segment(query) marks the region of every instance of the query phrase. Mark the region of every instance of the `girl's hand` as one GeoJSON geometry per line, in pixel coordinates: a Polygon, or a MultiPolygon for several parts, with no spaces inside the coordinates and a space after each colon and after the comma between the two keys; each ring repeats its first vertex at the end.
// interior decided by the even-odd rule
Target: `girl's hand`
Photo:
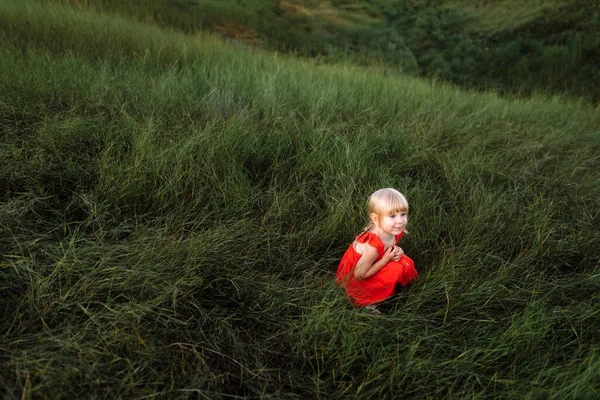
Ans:
{"type": "Polygon", "coordinates": [[[398,256],[398,250],[402,251],[401,247],[395,246],[390,246],[385,252],[381,258],[387,263],[393,260],[398,261],[399,260],[403,253],[398,256]],[[397,256],[398,260],[396,258],[397,256]]]}
{"type": "Polygon", "coordinates": [[[392,250],[393,257],[393,261],[399,261],[404,254],[404,253],[403,249],[398,246],[393,246],[393,252],[392,250]]]}
{"type": "Polygon", "coordinates": [[[384,253],[383,257],[382,255],[382,261],[383,259],[385,263],[390,262],[395,256],[395,251],[396,246],[390,246],[384,253]]]}

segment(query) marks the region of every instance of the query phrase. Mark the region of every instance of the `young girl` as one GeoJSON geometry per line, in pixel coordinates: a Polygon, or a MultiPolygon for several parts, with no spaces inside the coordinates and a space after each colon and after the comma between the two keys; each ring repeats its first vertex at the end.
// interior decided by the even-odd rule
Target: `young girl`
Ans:
{"type": "Polygon", "coordinates": [[[370,196],[368,204],[368,209],[371,222],[355,240],[345,253],[339,265],[335,280],[343,287],[355,305],[374,309],[374,305],[395,294],[395,284],[407,285],[418,276],[413,260],[404,254],[403,250],[395,244],[404,234],[407,223],[408,203],[404,196],[395,189],[385,188],[377,191],[370,196]]]}

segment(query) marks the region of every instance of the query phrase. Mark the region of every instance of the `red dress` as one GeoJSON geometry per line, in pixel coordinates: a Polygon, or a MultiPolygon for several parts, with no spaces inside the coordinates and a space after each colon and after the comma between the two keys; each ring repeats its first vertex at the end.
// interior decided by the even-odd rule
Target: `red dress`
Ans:
{"type": "MultiPolygon", "coordinates": [[[[387,298],[395,294],[395,284],[407,285],[418,276],[413,260],[406,255],[402,255],[399,261],[391,261],[382,268],[374,275],[368,278],[360,280],[354,277],[354,270],[362,255],[355,250],[353,242],[341,259],[336,276],[336,282],[345,288],[347,294],[357,306],[365,306],[382,301],[387,298]]],[[[366,232],[356,237],[356,241],[362,243],[367,243],[377,249],[378,256],[375,262],[381,259],[385,251],[383,241],[374,233],[370,232],[366,232]]],[[[404,234],[403,232],[395,237],[397,242],[404,234]]]]}

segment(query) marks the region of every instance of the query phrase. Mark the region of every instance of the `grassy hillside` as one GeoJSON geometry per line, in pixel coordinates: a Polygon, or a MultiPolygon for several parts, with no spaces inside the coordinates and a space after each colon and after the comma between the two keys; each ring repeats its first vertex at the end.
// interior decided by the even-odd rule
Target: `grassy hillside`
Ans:
{"type": "Polygon", "coordinates": [[[51,1],[9,0],[0,3],[0,220],[0,388],[10,398],[172,398],[316,398],[403,396],[421,398],[596,398],[600,390],[600,298],[600,235],[596,223],[600,206],[600,113],[587,103],[535,97],[511,102],[488,93],[470,94],[442,85],[346,65],[330,65],[257,51],[196,33],[190,35],[86,8],[67,7],[51,1]],[[409,234],[401,245],[415,261],[421,280],[386,303],[380,318],[350,307],[332,279],[339,259],[365,220],[364,201],[373,190],[391,185],[406,194],[410,204],[409,234]]]}
{"type": "Polygon", "coordinates": [[[394,73],[398,71],[454,83],[465,88],[492,89],[500,93],[527,97],[535,93],[583,97],[596,104],[600,99],[600,74],[597,61],[600,57],[600,8],[594,0],[467,0],[432,1],[428,0],[333,0],[329,1],[301,0],[156,0],[142,3],[130,0],[54,0],[125,14],[143,21],[149,21],[187,33],[209,31],[253,46],[318,58],[325,62],[346,62],[377,67],[394,73]]]}

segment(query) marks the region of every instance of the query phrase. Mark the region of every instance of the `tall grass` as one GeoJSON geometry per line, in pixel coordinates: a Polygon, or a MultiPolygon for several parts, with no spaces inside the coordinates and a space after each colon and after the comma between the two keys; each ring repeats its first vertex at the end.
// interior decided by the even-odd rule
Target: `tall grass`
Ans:
{"type": "Polygon", "coordinates": [[[320,397],[595,398],[600,390],[599,235],[596,225],[599,207],[599,112],[587,104],[540,98],[509,102],[490,94],[466,94],[452,88],[345,66],[326,66],[273,54],[253,52],[207,37],[186,36],[122,18],[43,2],[6,1],[0,5],[0,228],[1,386],[9,398],[149,397],[268,398],[320,397]],[[337,262],[365,220],[364,201],[373,190],[387,186],[398,187],[410,202],[410,228],[402,247],[415,260],[422,279],[385,303],[381,318],[352,308],[332,281],[337,262]]]}
{"type": "Polygon", "coordinates": [[[49,0],[55,2],[124,15],[189,34],[208,31],[260,48],[318,58],[320,62],[333,63],[344,62],[374,67],[392,74],[407,73],[452,83],[468,89],[493,90],[512,96],[529,97],[534,93],[566,95],[585,98],[596,105],[600,97],[600,71],[597,66],[600,44],[597,34],[600,29],[600,10],[593,0],[559,1],[555,0],[505,1],[488,0],[474,1],[453,0],[435,1],[409,0],[349,0],[315,1],[297,0],[281,1],[259,0],[202,0],[176,1],[158,0],[143,2],[128,0],[49,0]]]}

